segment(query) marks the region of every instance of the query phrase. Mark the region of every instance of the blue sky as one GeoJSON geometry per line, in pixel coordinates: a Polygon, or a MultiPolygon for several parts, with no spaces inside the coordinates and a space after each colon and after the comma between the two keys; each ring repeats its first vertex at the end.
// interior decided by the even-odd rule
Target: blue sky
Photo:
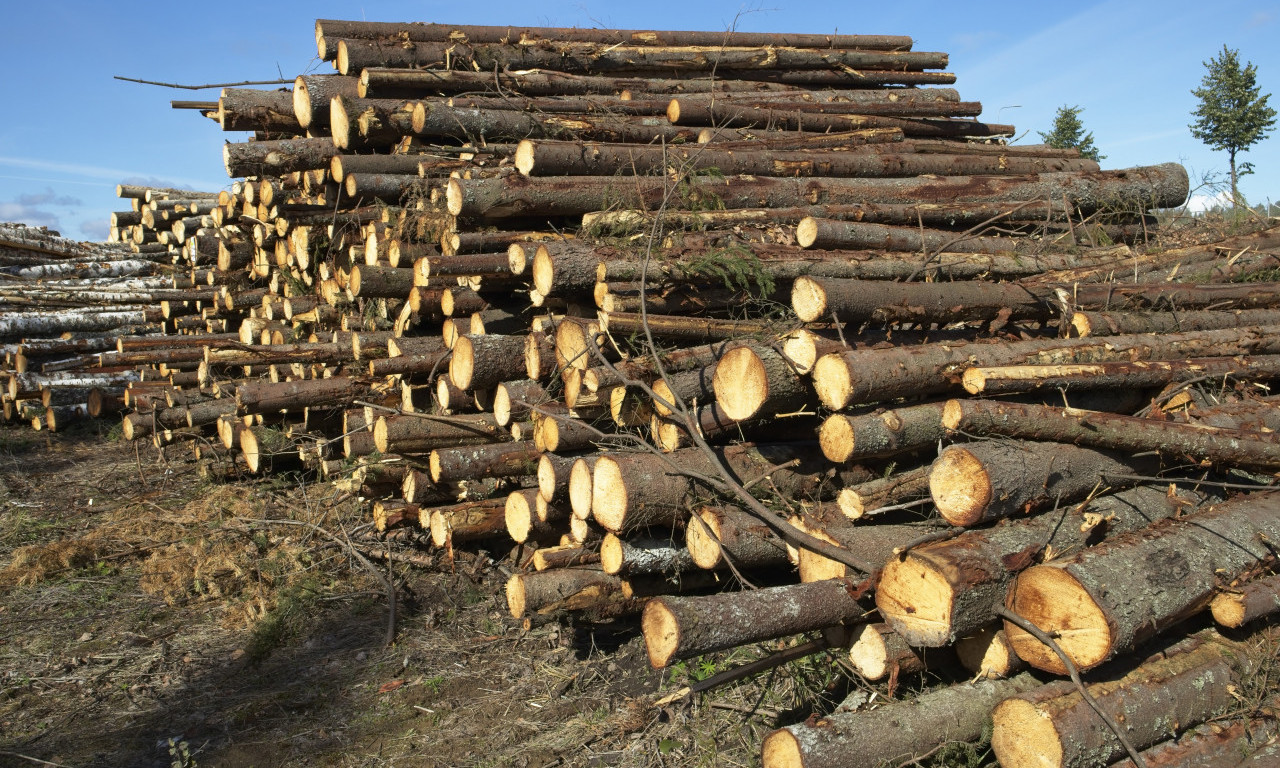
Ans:
{"type": "MultiPolygon", "coordinates": [[[[128,209],[113,193],[121,181],[214,190],[227,186],[219,145],[245,134],[225,133],[195,112],[170,110],[169,99],[216,99],[217,91],[181,91],[112,80],[114,75],[193,84],[293,77],[306,71],[331,71],[315,58],[313,24],[315,17],[481,24],[687,29],[904,34],[914,37],[916,50],[948,51],[962,98],[983,102],[985,120],[1016,124],[1025,143],[1035,143],[1061,105],[1078,105],[1108,168],[1176,161],[1185,164],[1195,181],[1227,168],[1226,153],[1211,153],[1186,130],[1205,62],[1226,44],[1257,65],[1263,92],[1280,93],[1280,3],[1135,2],[979,8],[961,4],[772,1],[767,3],[653,0],[635,3],[485,0],[470,16],[457,2],[263,3],[251,8],[203,3],[170,3],[160,10],[97,2],[10,3],[5,14],[6,41],[0,56],[8,73],[0,85],[0,218],[56,227],[72,238],[101,239],[110,211],[128,209]]],[[[1258,173],[1243,179],[1242,190],[1251,201],[1280,200],[1280,139],[1273,136],[1240,158],[1254,163],[1258,173]]]]}

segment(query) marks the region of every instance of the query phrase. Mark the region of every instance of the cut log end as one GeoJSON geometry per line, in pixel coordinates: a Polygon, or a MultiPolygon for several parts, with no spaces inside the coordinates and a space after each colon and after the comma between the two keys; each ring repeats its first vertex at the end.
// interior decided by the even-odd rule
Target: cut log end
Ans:
{"type": "MultiPolygon", "coordinates": [[[[1010,610],[1056,638],[1057,643],[1082,672],[1095,667],[1109,657],[1112,643],[1111,633],[1106,617],[1081,584],[1064,569],[1043,564],[1022,572],[1007,596],[1006,604],[1010,610]]],[[[1017,655],[1033,667],[1059,675],[1066,675],[1067,671],[1058,655],[1027,632],[1005,620],[1005,631],[1017,655]]]]}
{"type": "Polygon", "coordinates": [[[309,128],[313,119],[311,101],[306,79],[302,76],[295,78],[292,96],[292,104],[295,116],[301,128],[305,129],[309,128]]]}
{"type": "Polygon", "coordinates": [[[1048,717],[1029,701],[1017,698],[1011,698],[999,703],[993,711],[992,749],[999,757],[1000,765],[1010,768],[1053,766],[1063,766],[1063,747],[1052,718],[1048,717]]]}
{"type": "Polygon", "coordinates": [[[679,624],[674,614],[660,598],[651,601],[646,605],[642,615],[641,625],[646,644],[650,665],[656,669],[665,668],[672,660],[679,646],[680,636],[679,624]]]}
{"type": "Polygon", "coordinates": [[[734,420],[744,421],[754,416],[768,399],[769,395],[768,373],[763,363],[753,350],[747,347],[738,347],[726,353],[717,364],[713,380],[713,387],[717,401],[725,415],[734,420]]]}
{"type": "Polygon", "coordinates": [[[766,737],[762,745],[762,765],[766,768],[804,768],[804,758],[799,740],[791,731],[783,729],[773,732],[766,737]]]}
{"type": "Polygon", "coordinates": [[[807,277],[801,277],[795,280],[792,290],[792,306],[798,317],[805,322],[812,322],[824,316],[826,312],[827,302],[826,292],[819,282],[807,277]]]}
{"type": "Polygon", "coordinates": [[[470,338],[465,335],[460,335],[454,340],[449,366],[449,377],[457,388],[465,391],[470,389],[474,374],[474,367],[475,361],[473,344],[470,338]]]}
{"type": "Polygon", "coordinates": [[[824,405],[834,410],[841,410],[847,406],[852,396],[852,377],[847,364],[840,354],[828,354],[818,359],[813,368],[812,376],[816,392],[824,405]]]}
{"type": "Polygon", "coordinates": [[[533,526],[534,511],[530,508],[527,496],[522,492],[518,491],[510,494],[507,498],[504,510],[504,519],[508,533],[515,542],[522,543],[526,541],[533,526]]]}
{"type": "Polygon", "coordinates": [[[946,402],[943,407],[941,421],[943,427],[950,430],[956,430],[960,425],[963,418],[963,404],[958,400],[953,399],[946,402]]]}
{"type": "Polygon", "coordinates": [[[622,540],[613,533],[607,533],[602,540],[600,547],[600,564],[605,573],[615,575],[620,573],[625,563],[625,559],[622,540]]]}
{"type": "Polygon", "coordinates": [[[703,569],[712,570],[719,567],[723,560],[723,555],[720,541],[722,534],[719,517],[709,509],[703,509],[698,514],[699,520],[688,525],[686,531],[686,546],[695,565],[703,569]]]}
{"type": "Polygon", "coordinates": [[[816,242],[818,234],[818,224],[816,219],[812,217],[805,217],[798,223],[796,231],[796,242],[802,248],[809,248],[816,242]]]}
{"type": "MultiPolygon", "coordinates": [[[[965,390],[971,394],[978,394],[984,391],[986,384],[986,372],[979,368],[975,367],[967,370],[962,374],[962,384],[965,390]]],[[[944,409],[944,426],[950,428],[954,428],[947,423],[946,418],[946,412],[944,409]]]]}
{"type": "Polygon", "coordinates": [[[553,459],[545,455],[540,457],[536,475],[540,497],[548,503],[555,498],[555,492],[557,484],[555,465],[553,459]]]}
{"type": "Polygon", "coordinates": [[[877,607],[887,623],[912,645],[923,647],[941,647],[952,642],[951,608],[954,598],[953,589],[944,576],[927,563],[911,556],[904,559],[892,559],[883,568],[875,595],[877,607]]]}
{"type": "Polygon", "coordinates": [[[551,295],[554,289],[555,265],[549,249],[544,245],[540,245],[536,248],[532,264],[533,287],[543,295],[551,295]]]}
{"type": "Polygon", "coordinates": [[[1210,610],[1214,620],[1217,624],[1229,628],[1238,628],[1246,624],[1246,606],[1240,595],[1229,593],[1223,593],[1214,597],[1210,605],[1210,610]]]}
{"type": "Polygon", "coordinates": [[[335,97],[330,104],[330,130],[334,145],[341,149],[349,148],[350,144],[351,125],[344,100],[340,97],[335,97]]]}
{"type": "Polygon", "coordinates": [[[975,676],[990,679],[1006,679],[1025,668],[1025,664],[1017,657],[1009,643],[1006,634],[994,626],[990,626],[976,634],[958,640],[955,645],[957,656],[962,665],[975,676]]]}
{"type": "Polygon", "coordinates": [[[577,459],[570,469],[569,492],[570,505],[573,519],[586,519],[591,515],[593,491],[592,463],[584,459],[577,459]]]}
{"type": "Polygon", "coordinates": [[[464,200],[462,185],[458,179],[450,179],[446,188],[446,199],[447,209],[450,214],[454,216],[458,216],[463,212],[464,200]]]}
{"type": "Polygon", "coordinates": [[[509,611],[514,618],[523,618],[526,608],[526,591],[522,575],[516,573],[506,583],[506,594],[509,611]]]}
{"type": "Polygon", "coordinates": [[[841,463],[848,461],[853,454],[855,439],[853,428],[848,418],[840,414],[836,414],[827,418],[820,427],[819,434],[819,440],[822,451],[825,457],[832,462],[841,463]]]}
{"type": "Polygon", "coordinates": [[[622,529],[628,510],[628,498],[626,481],[617,462],[609,456],[598,459],[592,472],[591,511],[596,521],[607,530],[616,532],[622,529]]]}
{"type": "Polygon", "coordinates": [[[514,158],[514,165],[520,173],[526,176],[531,175],[535,162],[535,143],[526,138],[518,143],[514,158]]]}
{"type": "Polygon", "coordinates": [[[890,654],[886,644],[884,635],[872,624],[865,624],[854,631],[853,640],[849,648],[849,658],[854,667],[868,680],[877,681],[886,677],[890,672],[890,654]]]}
{"type": "Polygon", "coordinates": [[[1070,321],[1070,334],[1081,338],[1090,336],[1092,331],[1091,324],[1088,315],[1082,312],[1074,313],[1070,321]]]}
{"type": "Polygon", "coordinates": [[[950,524],[957,526],[969,526],[981,521],[985,510],[992,500],[992,488],[990,479],[980,459],[963,447],[954,446],[944,451],[932,466],[929,478],[930,493],[939,512],[950,524]]]}

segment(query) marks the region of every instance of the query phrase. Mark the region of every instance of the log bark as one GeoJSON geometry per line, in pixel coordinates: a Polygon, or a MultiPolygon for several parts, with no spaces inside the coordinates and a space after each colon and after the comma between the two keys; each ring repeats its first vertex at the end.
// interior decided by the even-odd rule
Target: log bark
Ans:
{"type": "Polygon", "coordinates": [[[696,569],[688,549],[672,542],[670,538],[642,538],[625,540],[609,532],[600,543],[600,563],[606,573],[628,577],[647,575],[671,576],[696,569]]]}
{"type": "MultiPolygon", "coordinates": [[[[1184,169],[1176,164],[1118,171],[1031,174],[1016,176],[965,176],[904,179],[788,179],[762,177],[751,180],[690,180],[688,194],[690,200],[714,201],[725,208],[793,207],[803,205],[863,203],[919,204],[923,201],[986,203],[1018,202],[1029,199],[1068,199],[1074,207],[1088,214],[1106,208],[1173,207],[1184,202],[1190,186],[1184,169]]],[[[550,179],[510,176],[497,179],[469,180],[451,179],[447,191],[448,211],[457,217],[506,218],[517,216],[572,216],[616,206],[658,208],[668,191],[669,181],[660,177],[636,177],[623,180],[597,177],[558,177],[550,179]]]]}
{"type": "Polygon", "coordinates": [[[339,376],[327,379],[294,381],[290,382],[245,382],[236,388],[237,412],[241,414],[269,413],[281,410],[290,410],[308,407],[332,407],[345,405],[356,399],[364,397],[370,390],[369,384],[360,379],[339,376]]]}
{"type": "Polygon", "coordinates": [[[886,457],[934,446],[947,435],[942,423],[944,402],[915,405],[856,416],[834,414],[823,422],[818,437],[824,454],[830,461],[841,463],[868,458],[886,457]]]}
{"type": "Polygon", "coordinates": [[[1239,628],[1257,619],[1280,612],[1280,576],[1264,576],[1235,587],[1225,588],[1213,598],[1210,608],[1214,620],[1220,625],[1232,629],[1239,628]]]}
{"type": "Polygon", "coordinates": [[[717,403],[727,417],[739,421],[744,421],[762,414],[776,414],[797,409],[812,400],[812,391],[806,379],[799,374],[785,357],[773,348],[757,342],[745,342],[725,353],[717,363],[712,382],[717,403]]]}
{"type": "Polygon", "coordinates": [[[377,450],[383,453],[423,453],[440,448],[503,442],[507,436],[490,415],[458,416],[435,418],[422,418],[415,415],[380,416],[374,426],[373,435],[377,450]]]}
{"type": "Polygon", "coordinates": [[[429,462],[431,477],[434,482],[439,483],[473,479],[483,477],[521,477],[534,474],[541,453],[529,441],[479,446],[435,449],[431,452],[429,462]]]}
{"type": "Polygon", "coordinates": [[[224,88],[218,101],[217,118],[222,131],[259,131],[289,134],[298,134],[302,130],[295,114],[293,94],[288,90],[262,90],[243,88],[224,88]]]}
{"type": "Polygon", "coordinates": [[[1045,321],[1057,313],[1052,292],[1037,291],[1018,284],[977,281],[963,281],[940,283],[901,283],[802,276],[793,283],[791,300],[793,308],[802,321],[809,322],[830,317],[856,325],[866,322],[881,323],[905,322],[920,323],[989,322],[998,318],[1045,321]]]}
{"type": "Polygon", "coordinates": [[[1280,310],[1266,309],[1231,310],[1151,311],[1116,312],[1088,311],[1075,313],[1071,316],[1069,331],[1077,337],[1107,336],[1135,333],[1168,333],[1241,327],[1249,325],[1273,325],[1280,321],[1280,310]]]}
{"type": "Polygon", "coordinates": [[[837,504],[843,514],[850,520],[858,520],[884,507],[888,507],[928,497],[929,493],[928,483],[929,467],[925,466],[901,472],[842,489],[837,498],[837,504]]]}
{"type": "Polygon", "coordinates": [[[1010,516],[1037,512],[1084,497],[1097,488],[1126,486],[1125,475],[1145,474],[1153,462],[1069,445],[1009,440],[996,440],[948,446],[931,466],[929,486],[937,510],[949,524],[968,527],[1010,516]]]}
{"type": "Polygon", "coordinates": [[[999,701],[1039,685],[1039,680],[1027,672],[1006,680],[965,683],[932,691],[912,700],[892,702],[879,708],[862,711],[838,711],[811,724],[797,724],[773,732],[766,737],[761,747],[764,768],[870,768],[896,760],[930,752],[944,742],[977,740],[990,722],[990,711],[999,701]]]}
{"type": "Polygon", "coordinates": [[[815,365],[812,376],[818,394],[825,406],[839,411],[852,404],[947,391],[953,386],[951,377],[972,366],[1047,364],[1077,364],[1123,360],[1160,360],[1227,355],[1280,353],[1280,342],[1274,341],[1280,328],[1265,326],[1233,330],[1204,331],[1152,336],[1140,334],[1119,335],[1096,340],[1082,339],[1036,339],[1024,341],[931,343],[899,348],[854,350],[823,356],[815,365]]]}
{"type": "Polygon", "coordinates": [[[723,568],[727,559],[739,571],[787,565],[787,546],[770,528],[741,509],[728,506],[702,507],[686,529],[686,548],[694,564],[701,568],[712,570],[723,568]]]}
{"type": "Polygon", "coordinates": [[[1235,357],[1196,358],[1173,361],[1129,362],[1113,362],[1082,365],[972,367],[965,371],[962,380],[965,389],[972,394],[998,394],[1067,388],[1076,389],[1146,388],[1161,387],[1181,381],[1230,378],[1269,379],[1280,375],[1280,355],[1258,355],[1235,357]]]}
{"type": "Polygon", "coordinates": [[[947,429],[969,434],[1006,436],[1024,440],[1050,441],[1134,454],[1155,451],[1167,457],[1220,464],[1271,469],[1280,468],[1280,437],[1269,433],[1211,427],[1200,424],[1184,424],[1116,414],[987,400],[948,400],[941,421],[947,429]]]}
{"type": "Polygon", "coordinates": [[[1004,522],[990,528],[969,531],[951,540],[921,545],[887,562],[877,583],[876,602],[882,618],[913,646],[942,647],[979,630],[995,619],[994,607],[1002,600],[1015,575],[1049,553],[1072,552],[1105,539],[1144,528],[1151,523],[1193,509],[1203,498],[1191,493],[1174,494],[1158,488],[1140,487],[1092,500],[1086,505],[1063,505],[1060,512],[1004,522]]]}
{"type": "Polygon", "coordinates": [[[506,593],[509,610],[514,619],[561,607],[571,610],[590,607],[603,599],[620,594],[622,589],[622,579],[605,573],[597,567],[588,566],[584,567],[556,569],[528,574],[515,574],[507,582],[506,593]]]}
{"type": "Polygon", "coordinates": [[[292,96],[293,113],[298,125],[303,129],[312,129],[318,133],[329,126],[329,105],[334,97],[342,97],[353,98],[361,96],[359,92],[360,80],[355,77],[345,77],[338,75],[310,75],[295,78],[292,96]]]}
{"type": "MultiPolygon", "coordinates": [[[[1088,686],[1089,693],[1104,712],[1121,725],[1128,741],[1139,750],[1177,736],[1182,731],[1228,709],[1236,703],[1230,692],[1241,686],[1254,667],[1243,647],[1214,635],[1207,638],[1194,636],[1123,675],[1111,675],[1088,686]]],[[[1114,735],[1072,684],[1057,682],[1024,692],[998,704],[993,711],[992,748],[1003,767],[1047,766],[1070,768],[1104,765],[1125,756],[1125,751],[1114,735]]]]}
{"type": "MultiPolygon", "coordinates": [[[[1080,670],[1088,670],[1162,632],[1183,619],[1209,606],[1218,580],[1235,578],[1273,557],[1269,542],[1280,536],[1280,494],[1248,494],[1181,519],[1161,521],[1140,531],[1120,536],[1075,554],[1025,570],[1009,589],[1006,607],[1048,633],[1060,632],[1059,645],[1080,670]]],[[[1022,630],[1005,621],[1005,629],[1018,655],[1034,667],[1058,674],[1066,673],[1058,656],[1022,630]]]]}
{"type": "Polygon", "coordinates": [[[493,387],[503,382],[522,378],[525,373],[524,366],[525,339],[521,336],[489,334],[479,336],[467,334],[459,337],[454,345],[449,365],[449,377],[459,389],[467,390],[493,387]]]}
{"type": "Polygon", "coordinates": [[[464,502],[459,504],[435,508],[430,511],[430,531],[433,544],[438,547],[444,547],[463,542],[489,538],[506,532],[505,515],[506,498],[497,498],[464,502]]]}
{"type": "Polygon", "coordinates": [[[733,128],[746,128],[819,132],[898,128],[908,137],[946,138],[1011,136],[1014,132],[1013,126],[983,123],[971,120],[894,117],[879,116],[875,114],[828,114],[805,111],[776,110],[765,107],[752,107],[729,103],[706,104],[700,105],[674,100],[666,115],[673,125],[714,127],[718,129],[733,128]]]}
{"type": "Polygon", "coordinates": [[[677,660],[751,643],[820,629],[858,618],[865,612],[859,585],[851,581],[834,580],[696,597],[658,597],[646,604],[641,621],[650,663],[656,669],[664,668],[677,660]]]}
{"type": "Polygon", "coordinates": [[[307,138],[241,143],[226,143],[223,148],[224,165],[230,178],[273,176],[299,171],[307,171],[317,169],[327,169],[332,158],[341,152],[330,138],[307,138]]]}

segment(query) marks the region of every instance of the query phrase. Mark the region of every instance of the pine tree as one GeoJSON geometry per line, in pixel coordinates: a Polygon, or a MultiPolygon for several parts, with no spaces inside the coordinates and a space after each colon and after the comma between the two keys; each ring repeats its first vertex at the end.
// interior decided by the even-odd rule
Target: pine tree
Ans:
{"type": "Polygon", "coordinates": [[[1197,121],[1189,126],[1193,136],[1215,150],[1225,150],[1229,153],[1232,201],[1234,206],[1239,203],[1238,177],[1252,172],[1252,164],[1244,163],[1237,169],[1236,155],[1264,138],[1274,128],[1277,112],[1267,105],[1270,94],[1261,94],[1256,81],[1256,66],[1249,62],[1241,69],[1237,51],[1224,46],[1222,52],[1212,60],[1203,63],[1208,72],[1202,79],[1201,87],[1191,91],[1199,100],[1199,107],[1192,113],[1197,121]]]}
{"type": "Polygon", "coordinates": [[[1050,147],[1059,149],[1078,148],[1082,156],[1099,162],[1104,158],[1094,144],[1093,132],[1086,132],[1079,117],[1084,108],[1077,106],[1070,107],[1065,105],[1057,110],[1051,132],[1038,132],[1044,143],[1050,147]]]}

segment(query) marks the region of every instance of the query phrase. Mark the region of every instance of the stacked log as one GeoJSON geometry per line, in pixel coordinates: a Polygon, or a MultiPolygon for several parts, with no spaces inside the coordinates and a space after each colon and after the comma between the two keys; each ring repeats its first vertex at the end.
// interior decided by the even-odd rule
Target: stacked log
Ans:
{"type": "MultiPolygon", "coordinates": [[[[124,187],[108,244],[72,244],[45,232],[0,227],[0,329],[7,346],[5,415],[53,426],[80,412],[121,418],[123,435],[251,473],[295,471],[322,478],[367,503],[374,528],[419,530],[418,544],[442,549],[520,545],[506,595],[513,618],[528,626],[566,616],[641,623],[652,665],[806,633],[871,678],[923,685],[925,671],[962,660],[992,679],[938,689],[873,711],[848,707],[768,736],[765,765],[873,764],[979,736],[994,707],[1014,712],[997,751],[1026,754],[1017,725],[1031,707],[1076,711],[1038,686],[1066,667],[1009,614],[1049,631],[1088,629],[1062,645],[1093,686],[1117,686],[1149,640],[1176,646],[1181,623],[1220,596],[1214,615],[1237,625],[1273,613],[1274,496],[1214,493],[1198,482],[1276,471],[1276,406],[1243,386],[1275,378],[1280,353],[1275,284],[1239,281],[1277,266],[1280,230],[1164,250],[1151,211],[1184,202],[1188,176],[1178,165],[1107,171],[1073,151],[1005,143],[1014,128],[977,121],[982,105],[961,100],[943,54],[915,51],[904,37],[461,27],[319,20],[317,50],[340,74],[299,76],[291,90],[225,90],[212,114],[224,130],[254,134],[223,149],[232,187],[216,194],[124,187]],[[1117,574],[1158,580],[1132,605],[1101,589],[1117,574]],[[1238,383],[1215,408],[1191,394],[1202,381],[1238,383]],[[1219,548],[1186,543],[1207,530],[1240,546],[1219,548]]],[[[1138,723],[1146,749],[1170,734],[1138,723]]]]}

